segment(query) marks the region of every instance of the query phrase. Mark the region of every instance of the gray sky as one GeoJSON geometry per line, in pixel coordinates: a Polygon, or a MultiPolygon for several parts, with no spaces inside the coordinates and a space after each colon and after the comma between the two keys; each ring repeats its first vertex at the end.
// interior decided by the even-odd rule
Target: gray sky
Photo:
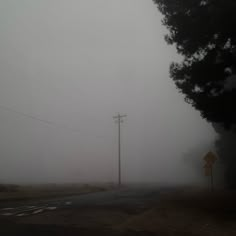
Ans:
{"type": "Polygon", "coordinates": [[[161,16],[152,1],[135,0],[0,0],[0,132],[0,181],[46,182],[93,181],[117,181],[117,127],[112,118],[117,112],[126,113],[128,116],[122,126],[122,172],[124,181],[152,181],[152,182],[193,180],[203,170],[195,170],[183,154],[199,148],[211,146],[216,136],[211,126],[201,119],[200,114],[183,101],[183,95],[179,94],[169,76],[169,63],[179,59],[174,48],[167,45],[164,41],[166,30],[161,24],[161,16]],[[24,114],[46,121],[50,123],[25,117],[24,114]]]}

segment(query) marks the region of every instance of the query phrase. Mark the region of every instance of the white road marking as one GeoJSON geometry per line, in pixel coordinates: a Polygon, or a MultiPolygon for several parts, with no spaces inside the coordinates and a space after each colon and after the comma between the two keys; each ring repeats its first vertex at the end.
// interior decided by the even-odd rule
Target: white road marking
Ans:
{"type": "Polygon", "coordinates": [[[46,209],[50,210],[54,210],[58,208],[56,207],[47,207],[46,209]]]}
{"type": "MultiPolygon", "coordinates": [[[[48,210],[53,211],[51,210],[56,210],[58,207],[55,206],[55,202],[54,201],[54,206],[50,206],[48,203],[44,205],[30,205],[22,206],[14,208],[4,208],[0,209],[0,211],[2,211],[1,215],[4,216],[17,216],[19,217],[32,215],[41,213],[42,212],[48,210]]],[[[65,202],[66,205],[70,205],[72,203],[70,202],[65,202]]]]}
{"type": "Polygon", "coordinates": [[[4,213],[0,215],[6,216],[10,216],[14,214],[12,213],[4,213]]]}
{"type": "Polygon", "coordinates": [[[0,210],[4,211],[13,210],[15,208],[3,208],[0,210]]]}
{"type": "Polygon", "coordinates": [[[40,210],[46,207],[44,206],[40,206],[40,207],[26,208],[21,208],[21,210],[15,211],[14,214],[17,214],[15,215],[27,212],[30,212],[40,210]]]}
{"type": "Polygon", "coordinates": [[[17,214],[18,217],[26,216],[28,214],[22,213],[21,214],[17,214]]]}
{"type": "Polygon", "coordinates": [[[67,205],[71,205],[73,203],[69,201],[64,203],[67,205]]]}
{"type": "Polygon", "coordinates": [[[44,209],[41,209],[34,211],[33,214],[37,214],[43,212],[44,209]]]}

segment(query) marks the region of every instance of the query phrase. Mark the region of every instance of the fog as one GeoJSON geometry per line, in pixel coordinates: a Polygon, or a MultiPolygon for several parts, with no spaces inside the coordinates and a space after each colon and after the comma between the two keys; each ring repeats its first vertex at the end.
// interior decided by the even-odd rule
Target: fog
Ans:
{"type": "Polygon", "coordinates": [[[163,38],[167,31],[161,23],[162,17],[151,0],[66,0],[1,0],[0,5],[0,153],[0,182],[20,183],[65,182],[117,182],[118,144],[118,127],[112,117],[119,112],[127,115],[121,126],[121,146],[122,182],[192,183],[201,182],[204,177],[202,155],[212,148],[216,135],[211,125],[201,118],[199,113],[184,101],[184,96],[178,92],[169,76],[169,64],[180,59],[173,47],[167,45],[163,38]],[[199,157],[191,158],[192,150],[199,150],[199,157]],[[189,158],[185,157],[188,152],[189,158]]]}

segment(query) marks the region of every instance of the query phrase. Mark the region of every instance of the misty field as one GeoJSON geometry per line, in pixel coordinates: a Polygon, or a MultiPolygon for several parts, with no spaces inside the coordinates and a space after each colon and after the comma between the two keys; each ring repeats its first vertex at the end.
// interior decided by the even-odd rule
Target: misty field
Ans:
{"type": "Polygon", "coordinates": [[[101,186],[97,186],[86,184],[52,184],[30,185],[16,185],[4,184],[0,184],[0,201],[23,200],[39,199],[44,198],[50,198],[67,196],[78,195],[93,192],[104,191],[109,187],[101,186]]]}

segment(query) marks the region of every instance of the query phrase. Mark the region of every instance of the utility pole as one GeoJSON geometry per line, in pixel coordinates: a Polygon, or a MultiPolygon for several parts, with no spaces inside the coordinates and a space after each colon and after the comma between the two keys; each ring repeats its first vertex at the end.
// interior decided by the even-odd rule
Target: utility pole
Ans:
{"type": "Polygon", "coordinates": [[[214,186],[213,177],[213,166],[211,166],[211,192],[215,191],[214,190],[214,186]]]}
{"type": "Polygon", "coordinates": [[[121,131],[121,123],[125,122],[123,120],[124,117],[127,117],[127,115],[120,115],[118,112],[118,115],[113,117],[113,119],[114,119],[117,124],[118,122],[118,184],[120,188],[121,184],[121,137],[120,135],[121,131]]]}

